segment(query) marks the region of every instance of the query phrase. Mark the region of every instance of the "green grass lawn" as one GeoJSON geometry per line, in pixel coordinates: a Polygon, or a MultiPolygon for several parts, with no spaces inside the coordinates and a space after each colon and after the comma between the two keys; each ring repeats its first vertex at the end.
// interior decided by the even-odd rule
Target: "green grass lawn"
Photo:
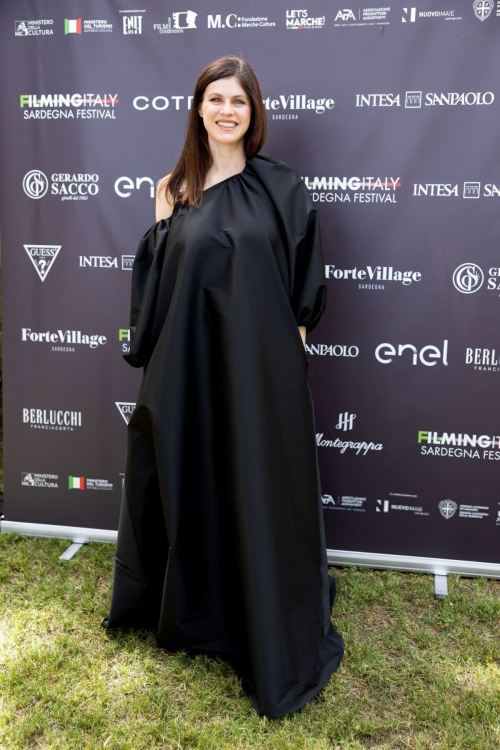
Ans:
{"type": "Polygon", "coordinates": [[[86,544],[69,564],[57,561],[69,542],[4,534],[0,536],[0,748],[81,748],[185,750],[285,749],[356,750],[361,748],[454,750],[464,748],[481,750],[500,749],[500,581],[449,577],[449,598],[434,600],[432,576],[355,568],[329,568],[337,581],[338,590],[333,622],[346,641],[345,659],[326,687],[300,711],[272,720],[257,716],[232,669],[222,660],[157,649],[153,634],[143,631],[105,631],[99,624],[108,611],[112,579],[114,544],[86,544]]]}

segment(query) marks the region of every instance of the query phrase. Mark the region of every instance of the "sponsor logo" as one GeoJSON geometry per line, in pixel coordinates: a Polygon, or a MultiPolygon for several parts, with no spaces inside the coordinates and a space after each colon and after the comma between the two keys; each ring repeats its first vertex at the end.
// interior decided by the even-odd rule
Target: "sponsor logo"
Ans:
{"type": "Polygon", "coordinates": [[[118,339],[121,346],[121,352],[124,354],[128,354],[130,350],[131,332],[129,328],[124,329],[119,329],[118,334],[118,339]]]}
{"type": "Polygon", "coordinates": [[[135,408],[136,404],[128,402],[115,402],[119,412],[127,425],[129,422],[135,408]]]}
{"type": "Polygon", "coordinates": [[[438,503],[438,507],[441,514],[447,520],[451,518],[455,515],[458,506],[455,501],[449,499],[443,500],[438,503]]]}
{"type": "Polygon", "coordinates": [[[22,408],[22,420],[24,424],[28,424],[32,428],[38,429],[72,431],[77,427],[82,427],[82,413],[78,411],[30,408],[22,408]]]}
{"type": "Polygon", "coordinates": [[[143,184],[149,185],[149,193],[151,198],[155,198],[155,183],[150,177],[140,177],[136,178],[134,183],[133,179],[126,176],[121,176],[115,180],[114,186],[115,192],[120,198],[127,198],[131,196],[133,190],[140,190],[143,184]]]}
{"type": "Polygon", "coordinates": [[[413,23],[417,21],[417,19],[431,19],[438,20],[442,19],[447,20],[461,20],[462,16],[455,16],[455,10],[444,9],[446,10],[418,11],[416,7],[404,7],[402,10],[402,14],[401,19],[402,23],[413,23]]]}
{"type": "Polygon", "coordinates": [[[44,173],[38,170],[32,170],[26,174],[23,179],[23,189],[26,195],[31,198],[36,199],[42,198],[47,192],[49,183],[48,179],[44,173]]]}
{"type": "Polygon", "coordinates": [[[366,512],[366,506],[367,498],[365,497],[346,495],[338,495],[335,500],[332,495],[323,495],[322,498],[323,507],[343,511],[366,512]]]}
{"type": "Polygon", "coordinates": [[[334,26],[351,27],[380,25],[378,24],[389,25],[388,15],[390,11],[390,7],[372,7],[368,8],[357,8],[357,17],[351,8],[343,8],[338,11],[335,17],[335,21],[334,26]]]}
{"type": "Polygon", "coordinates": [[[354,22],[356,18],[352,10],[350,9],[342,9],[340,10],[339,10],[335,18],[336,21],[340,20],[345,21],[353,20],[354,22]]]}
{"type": "Polygon", "coordinates": [[[93,490],[100,490],[109,491],[113,489],[113,484],[106,479],[87,478],[81,477],[68,476],[68,489],[93,490]]]}
{"type": "Polygon", "coordinates": [[[122,27],[123,34],[127,35],[132,34],[142,34],[142,15],[125,15],[121,18],[123,22],[122,27]]]}
{"type": "Polygon", "coordinates": [[[455,269],[453,276],[453,283],[456,289],[462,293],[469,294],[478,290],[482,285],[484,280],[484,276],[483,272],[479,266],[473,263],[464,263],[455,269]]]}
{"type": "MultiPolygon", "coordinates": [[[[372,266],[368,265],[359,269],[355,267],[351,269],[346,269],[336,268],[335,265],[325,265],[325,277],[337,280],[357,280],[361,282],[399,282],[403,285],[408,286],[421,280],[422,276],[421,272],[415,271],[402,271],[396,270],[392,267],[372,266]]],[[[386,284],[368,283],[358,283],[358,288],[367,289],[384,289],[386,284]]]]}
{"type": "Polygon", "coordinates": [[[414,345],[409,344],[399,345],[397,349],[391,343],[383,343],[377,346],[375,350],[375,356],[378,361],[384,364],[393,363],[393,357],[397,356],[401,357],[406,349],[412,351],[412,364],[416,366],[419,362],[426,366],[433,366],[438,363],[435,361],[428,361],[430,357],[435,360],[442,359],[443,365],[448,366],[447,360],[448,340],[444,340],[442,353],[435,345],[427,345],[418,351],[414,345]]]}
{"type": "Polygon", "coordinates": [[[52,488],[50,489],[58,488],[58,475],[41,473],[27,472],[22,472],[21,485],[27,487],[52,488]]]}
{"type": "Polygon", "coordinates": [[[487,460],[500,460],[500,450],[494,450],[500,446],[500,436],[476,435],[471,435],[463,433],[440,433],[433,431],[418,431],[418,443],[421,447],[421,455],[447,457],[480,459],[487,460]]]}
{"type": "Polygon", "coordinates": [[[81,34],[81,18],[77,19],[64,19],[64,31],[65,35],[71,33],[81,34]]]}
{"type": "Polygon", "coordinates": [[[118,94],[75,94],[20,94],[20,107],[23,112],[23,119],[30,120],[75,119],[116,119],[114,110],[119,101],[118,94]]]}
{"type": "Polygon", "coordinates": [[[499,372],[500,370],[500,358],[495,349],[479,348],[466,348],[465,363],[469,365],[473,365],[474,370],[482,371],[499,372]]]}
{"type": "MultiPolygon", "coordinates": [[[[397,502],[393,502],[389,499],[386,498],[382,499],[376,499],[375,511],[381,513],[388,513],[392,511],[399,512],[409,512],[415,515],[427,516],[430,515],[430,511],[424,511],[423,506],[419,505],[397,502]]],[[[400,496],[405,497],[418,498],[418,495],[408,495],[405,493],[389,493],[389,496],[400,496]]]]}
{"type": "Polygon", "coordinates": [[[411,22],[415,22],[416,20],[416,7],[412,7],[408,8],[403,8],[403,14],[400,20],[404,23],[411,22]]]}
{"type": "Polygon", "coordinates": [[[113,483],[109,482],[109,480],[100,478],[86,478],[86,490],[107,491],[113,490],[113,483]]]}
{"type": "Polygon", "coordinates": [[[354,421],[356,414],[351,414],[346,412],[344,413],[340,413],[338,417],[338,422],[335,427],[340,430],[347,431],[353,429],[354,421]]]}
{"type": "Polygon", "coordinates": [[[245,16],[233,13],[227,15],[223,18],[220,14],[207,16],[207,25],[208,29],[236,29],[240,28],[251,29],[255,29],[267,27],[275,27],[276,23],[272,21],[266,16],[245,16]]]}
{"type": "Polygon", "coordinates": [[[36,270],[40,279],[43,282],[47,276],[60,250],[61,246],[37,245],[23,245],[36,270]]]}
{"type": "Polygon", "coordinates": [[[307,343],[305,348],[307,353],[321,356],[344,357],[353,358],[359,356],[359,348],[354,345],[349,346],[345,345],[308,344],[307,343]]]}
{"type": "Polygon", "coordinates": [[[108,269],[110,268],[124,270],[132,270],[134,256],[122,255],[121,258],[121,265],[118,257],[108,256],[87,256],[79,255],[79,267],[88,268],[104,268],[108,269]]]}
{"type": "MultiPolygon", "coordinates": [[[[106,344],[107,340],[106,336],[95,334],[84,334],[80,331],[68,330],[63,331],[59,329],[57,332],[35,332],[30,328],[22,328],[22,341],[39,342],[55,344],[59,342],[69,345],[86,345],[93,349],[106,344]]],[[[75,351],[75,348],[57,347],[52,346],[52,351],[75,351]]]]}
{"type": "Polygon", "coordinates": [[[473,8],[476,18],[482,21],[486,20],[490,15],[494,7],[494,0],[474,0],[473,4],[473,8]]]}
{"type": "Polygon", "coordinates": [[[455,516],[457,510],[458,508],[458,517],[464,518],[477,519],[487,518],[489,515],[489,507],[484,505],[464,504],[458,504],[454,501],[449,499],[439,501],[438,506],[441,516],[448,520],[455,516]]]}
{"type": "Polygon", "coordinates": [[[84,19],[82,25],[82,18],[77,19],[64,19],[64,34],[75,33],[79,34],[84,33],[108,33],[113,31],[113,24],[103,19],[84,19]]]}
{"type": "Polygon", "coordinates": [[[323,114],[326,110],[330,110],[334,108],[335,102],[333,98],[320,98],[316,99],[308,97],[306,94],[281,95],[274,99],[269,97],[262,101],[266,109],[271,111],[271,119],[275,120],[278,119],[297,119],[297,113],[300,111],[313,111],[317,114],[323,114]]]}
{"type": "Polygon", "coordinates": [[[53,24],[53,19],[47,19],[43,20],[29,20],[15,21],[15,36],[40,36],[53,35],[54,33],[52,26],[53,24]]]}
{"type": "MultiPolygon", "coordinates": [[[[99,188],[97,183],[99,179],[98,174],[88,174],[84,173],[74,174],[59,174],[55,173],[51,175],[50,190],[51,195],[56,195],[61,197],[61,201],[69,200],[76,201],[87,201],[88,197],[97,195],[99,188]]],[[[49,180],[40,170],[32,170],[23,177],[23,188],[26,195],[31,198],[36,199],[42,198],[48,192],[49,186],[49,180]]]]}
{"type": "Polygon", "coordinates": [[[408,91],[405,95],[405,108],[421,108],[422,98],[422,91],[408,91]]]}
{"type": "Polygon", "coordinates": [[[157,23],[153,24],[153,31],[161,34],[176,33],[182,33],[187,29],[192,29],[196,28],[196,18],[198,14],[196,12],[189,10],[190,11],[175,12],[168,18],[167,22],[157,23]]]}
{"type": "MultiPolygon", "coordinates": [[[[338,449],[341,454],[351,450],[355,451],[356,455],[360,454],[365,455],[371,451],[379,451],[383,450],[383,444],[363,441],[347,441],[337,438],[333,440],[329,439],[325,439],[323,433],[316,433],[316,442],[318,447],[330,447],[338,449]]],[[[338,421],[336,429],[345,431],[349,431],[353,429],[354,421],[356,414],[347,412],[339,414],[338,421]]]]}
{"type": "Polygon", "coordinates": [[[286,30],[322,29],[325,25],[325,16],[309,16],[308,10],[286,10],[286,30]]]}
{"type": "Polygon", "coordinates": [[[342,455],[344,453],[348,450],[354,450],[358,456],[362,451],[362,455],[366,455],[370,451],[378,451],[383,450],[383,444],[379,443],[375,444],[372,442],[367,443],[364,441],[343,441],[337,438],[335,440],[325,439],[323,433],[316,433],[316,442],[318,447],[332,447],[338,449],[342,455]]]}
{"type": "Polygon", "coordinates": [[[493,183],[486,183],[481,194],[481,182],[464,182],[462,191],[458,183],[415,183],[413,186],[413,196],[420,197],[461,197],[464,199],[475,199],[493,197],[500,197],[500,186],[493,183]]]}
{"type": "Polygon", "coordinates": [[[351,202],[363,203],[386,202],[397,203],[395,190],[401,186],[400,178],[386,177],[303,177],[303,181],[311,192],[313,202],[351,202]]]}
{"type": "MultiPolygon", "coordinates": [[[[464,263],[457,267],[454,272],[452,277],[455,288],[459,291],[466,294],[470,294],[477,291],[483,286],[485,275],[482,269],[475,263],[464,263]]],[[[490,267],[488,271],[487,283],[485,287],[486,290],[500,291],[500,268],[490,267]]]]}
{"type": "Polygon", "coordinates": [[[398,93],[382,93],[356,94],[356,107],[401,107],[404,101],[404,108],[420,108],[424,106],[458,106],[491,105],[495,99],[494,93],[490,91],[484,92],[428,92],[424,94],[422,91],[407,91],[402,94],[398,93]]]}
{"type": "Polygon", "coordinates": [[[472,199],[480,197],[480,182],[464,182],[463,193],[463,198],[467,198],[472,199]]]}

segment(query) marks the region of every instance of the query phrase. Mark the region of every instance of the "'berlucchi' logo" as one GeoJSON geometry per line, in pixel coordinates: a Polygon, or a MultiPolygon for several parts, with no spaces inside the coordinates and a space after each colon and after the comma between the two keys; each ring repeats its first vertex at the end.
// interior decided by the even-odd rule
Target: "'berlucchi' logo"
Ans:
{"type": "Polygon", "coordinates": [[[33,245],[26,245],[25,243],[24,247],[34,266],[42,282],[44,281],[58,254],[61,246],[33,245]]]}

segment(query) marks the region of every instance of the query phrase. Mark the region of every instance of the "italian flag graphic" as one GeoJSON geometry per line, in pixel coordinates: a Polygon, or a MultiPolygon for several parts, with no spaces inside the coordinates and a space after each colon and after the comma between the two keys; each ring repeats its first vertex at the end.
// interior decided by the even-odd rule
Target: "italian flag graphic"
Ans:
{"type": "Polygon", "coordinates": [[[84,490],[84,477],[77,477],[69,476],[69,489],[79,489],[84,490]]]}
{"type": "Polygon", "coordinates": [[[81,34],[81,18],[77,19],[65,19],[65,34],[72,33],[76,33],[81,34]]]}

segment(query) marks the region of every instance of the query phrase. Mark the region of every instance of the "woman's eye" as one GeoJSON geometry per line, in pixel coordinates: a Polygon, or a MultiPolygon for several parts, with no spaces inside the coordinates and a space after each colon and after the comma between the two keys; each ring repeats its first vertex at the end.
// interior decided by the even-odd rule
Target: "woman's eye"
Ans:
{"type": "MultiPolygon", "coordinates": [[[[219,97],[214,97],[210,99],[212,100],[211,101],[221,100],[220,99],[219,97]]],[[[241,100],[238,99],[238,100],[235,101],[242,103],[243,104],[245,104],[245,102],[241,100]]]]}

